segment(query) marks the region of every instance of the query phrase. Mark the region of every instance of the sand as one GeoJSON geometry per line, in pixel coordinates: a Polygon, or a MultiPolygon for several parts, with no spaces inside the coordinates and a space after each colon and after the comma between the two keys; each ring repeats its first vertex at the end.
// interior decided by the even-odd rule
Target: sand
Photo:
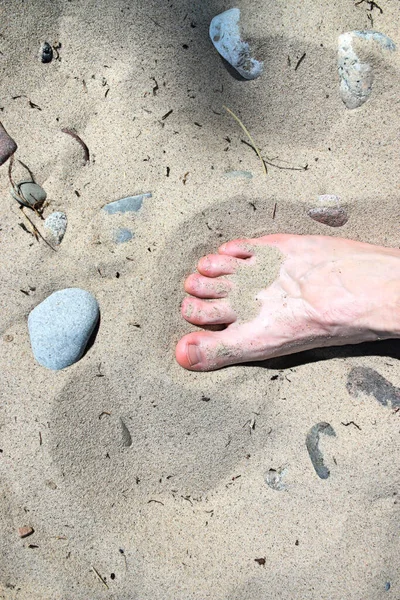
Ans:
{"type": "MultiPolygon", "coordinates": [[[[218,1],[157,3],[67,1],[2,3],[1,72],[1,121],[18,144],[17,158],[27,164],[46,191],[50,203],[43,216],[60,209],[68,215],[68,230],[57,252],[32,237],[18,224],[28,225],[8,191],[7,164],[0,168],[0,249],[0,358],[1,380],[0,427],[0,599],[258,600],[269,598],[328,600],[400,598],[399,505],[399,413],[377,400],[367,380],[359,395],[349,393],[347,382],[352,369],[371,369],[392,384],[392,398],[400,387],[399,345],[396,341],[316,351],[210,373],[187,372],[175,363],[174,346],[183,334],[196,329],[180,317],[184,278],[194,270],[198,258],[229,239],[278,232],[337,235],[389,246],[399,247],[399,51],[377,61],[373,91],[367,103],[355,111],[346,109],[339,96],[336,60],[338,34],[354,29],[376,28],[400,43],[400,6],[388,0],[378,2],[383,11],[349,0],[326,2],[240,0],[236,5],[245,12],[248,37],[256,41],[265,64],[263,76],[251,82],[236,81],[225,68],[207,36],[210,18],[230,6],[218,1]],[[77,285],[96,295],[101,311],[101,324],[93,345],[79,362],[63,371],[50,372],[33,361],[26,319],[31,309],[53,291],[77,285]],[[332,229],[306,216],[321,194],[336,194],[350,219],[342,228],[332,229]],[[314,424],[328,422],[337,436],[321,436],[319,445],[331,475],[324,481],[317,476],[307,451],[306,436],[314,424]],[[223,103],[241,117],[266,157],[280,157],[279,165],[308,168],[288,171],[269,166],[267,179],[254,152],[241,141],[245,134],[222,108],[223,103]],[[114,219],[100,210],[108,201],[152,191],[139,213],[114,219]],[[41,42],[61,43],[60,59],[44,65],[37,58],[41,42]],[[136,237],[119,246],[112,241],[113,229],[122,226],[132,229],[136,237]],[[90,149],[90,163],[84,164],[82,148],[62,128],[74,128],[90,149]],[[271,468],[281,473],[284,489],[274,490],[264,481],[271,468]],[[20,539],[18,527],[33,527],[33,535],[20,539]],[[230,171],[246,172],[233,178],[230,171]]],[[[15,179],[27,175],[16,162],[15,179]]]]}

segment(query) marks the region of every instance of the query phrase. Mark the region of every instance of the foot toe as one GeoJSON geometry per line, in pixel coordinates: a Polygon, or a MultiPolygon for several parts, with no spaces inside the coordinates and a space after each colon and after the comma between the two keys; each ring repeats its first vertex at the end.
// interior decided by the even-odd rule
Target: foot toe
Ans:
{"type": "Polygon", "coordinates": [[[236,314],[227,301],[223,300],[207,301],[198,298],[188,297],[184,299],[182,306],[182,316],[191,323],[197,325],[228,324],[233,323],[236,319],[236,314]]]}
{"type": "Polygon", "coordinates": [[[232,287],[232,283],[227,279],[221,277],[211,278],[195,273],[190,275],[186,280],[184,287],[186,292],[194,296],[207,299],[219,298],[223,298],[227,296],[229,291],[232,287]]]}
{"type": "Polygon", "coordinates": [[[183,367],[189,370],[200,371],[207,371],[214,370],[229,365],[243,362],[249,359],[244,354],[241,348],[240,344],[232,344],[225,330],[221,332],[197,332],[186,335],[178,342],[176,349],[176,358],[178,363],[183,367]]]}
{"type": "Polygon", "coordinates": [[[251,243],[251,240],[243,239],[238,239],[226,243],[221,246],[218,250],[219,254],[226,255],[238,258],[244,259],[252,257],[254,254],[254,248],[251,243]]]}
{"type": "Polygon", "coordinates": [[[234,257],[226,255],[226,256],[219,254],[211,254],[200,259],[197,267],[200,274],[209,277],[218,277],[222,275],[234,274],[238,267],[243,261],[234,257]]]}

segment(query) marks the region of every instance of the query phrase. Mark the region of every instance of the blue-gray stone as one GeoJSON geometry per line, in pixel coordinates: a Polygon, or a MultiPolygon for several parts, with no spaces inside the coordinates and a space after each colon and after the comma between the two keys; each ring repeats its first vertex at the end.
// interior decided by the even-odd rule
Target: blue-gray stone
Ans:
{"type": "Polygon", "coordinates": [[[137,212],[142,206],[144,198],[152,198],[151,192],[135,196],[131,196],[115,201],[109,203],[103,207],[103,210],[109,214],[123,213],[130,212],[137,212]]]}
{"type": "Polygon", "coordinates": [[[235,170],[231,171],[225,172],[225,176],[229,178],[238,178],[242,177],[248,179],[250,179],[254,176],[251,172],[243,170],[235,170]]]}
{"type": "Polygon", "coordinates": [[[63,369],[76,362],[81,358],[91,335],[99,319],[99,306],[93,295],[86,291],[78,288],[68,288],[53,293],[32,310],[28,318],[28,326],[33,354],[36,360],[43,366],[52,370],[58,370],[63,369]]]}
{"type": "Polygon", "coordinates": [[[127,242],[131,240],[134,236],[134,234],[130,229],[124,228],[120,228],[116,230],[115,229],[113,236],[113,240],[118,244],[127,242]]]}

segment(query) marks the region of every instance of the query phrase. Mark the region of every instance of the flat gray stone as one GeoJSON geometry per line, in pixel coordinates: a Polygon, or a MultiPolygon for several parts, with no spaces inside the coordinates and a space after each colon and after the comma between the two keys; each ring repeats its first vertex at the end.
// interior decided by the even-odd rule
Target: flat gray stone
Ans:
{"type": "Polygon", "coordinates": [[[99,318],[99,306],[93,295],[86,291],[78,288],[68,288],[53,293],[32,310],[28,318],[28,326],[33,354],[36,360],[43,366],[52,370],[58,370],[63,369],[78,361],[82,356],[99,318]]]}
{"type": "Polygon", "coordinates": [[[253,174],[251,172],[243,170],[232,170],[234,171],[229,171],[225,172],[225,177],[233,179],[236,178],[240,178],[251,179],[253,178],[253,174]]]}
{"type": "Polygon", "coordinates": [[[144,199],[153,197],[149,191],[148,193],[141,194],[139,195],[126,197],[116,201],[111,202],[104,206],[103,210],[109,214],[123,213],[130,212],[137,212],[142,206],[144,199]]]}
{"type": "Polygon", "coordinates": [[[134,234],[130,229],[126,228],[119,228],[113,232],[113,240],[118,244],[125,243],[133,239],[134,235],[134,234]]]}

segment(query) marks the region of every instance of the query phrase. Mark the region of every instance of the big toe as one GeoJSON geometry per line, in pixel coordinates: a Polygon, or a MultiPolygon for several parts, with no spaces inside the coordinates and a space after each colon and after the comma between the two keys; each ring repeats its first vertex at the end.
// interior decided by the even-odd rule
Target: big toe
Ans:
{"type": "Polygon", "coordinates": [[[197,371],[208,371],[218,369],[225,366],[255,360],[260,360],[259,352],[259,348],[253,348],[247,343],[245,339],[241,339],[240,332],[235,329],[234,333],[230,327],[222,331],[214,332],[206,331],[189,333],[178,342],[176,349],[176,359],[181,366],[187,369],[197,371]]]}

